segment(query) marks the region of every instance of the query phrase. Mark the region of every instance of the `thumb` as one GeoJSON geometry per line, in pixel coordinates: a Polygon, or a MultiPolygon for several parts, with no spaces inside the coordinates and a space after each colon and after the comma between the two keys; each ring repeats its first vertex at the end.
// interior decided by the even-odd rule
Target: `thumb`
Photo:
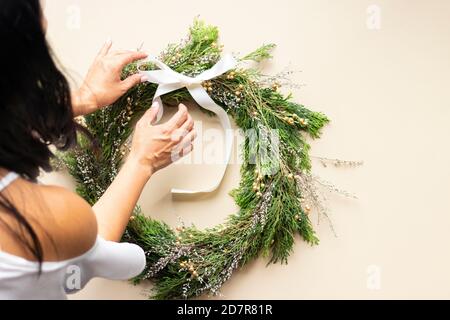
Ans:
{"type": "Polygon", "coordinates": [[[147,110],[141,119],[148,125],[151,125],[156,119],[160,109],[160,105],[158,102],[154,102],[151,107],[147,110]]]}
{"type": "Polygon", "coordinates": [[[146,77],[138,73],[133,75],[132,75],[122,81],[122,85],[125,91],[127,91],[138,84],[146,81],[146,77]]]}

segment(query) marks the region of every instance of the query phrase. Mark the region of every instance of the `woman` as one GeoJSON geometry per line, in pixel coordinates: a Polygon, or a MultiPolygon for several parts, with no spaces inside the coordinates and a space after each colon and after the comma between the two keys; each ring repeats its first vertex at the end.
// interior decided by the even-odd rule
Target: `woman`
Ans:
{"type": "Polygon", "coordinates": [[[81,88],[71,94],[67,81],[53,61],[45,39],[46,20],[43,16],[39,0],[0,0],[0,43],[4,46],[0,53],[0,187],[0,299],[65,299],[67,293],[80,289],[93,277],[103,277],[113,279],[128,279],[141,273],[145,264],[145,256],[142,249],[132,244],[118,243],[126,227],[133,209],[146,183],[155,172],[171,163],[172,152],[179,149],[182,156],[191,151],[194,138],[193,122],[185,106],[180,105],[178,111],[166,124],[152,125],[160,106],[153,105],[137,123],[130,153],[116,179],[97,203],[91,208],[81,197],[60,187],[35,184],[40,169],[50,170],[49,162],[52,155],[49,149],[50,143],[63,151],[76,143],[76,124],[72,117],[89,113],[114,102],[129,89],[144,80],[138,74],[121,81],[120,76],[122,68],[129,63],[146,57],[145,53],[124,51],[110,52],[111,43],[106,43],[97,56],[81,88]]]}

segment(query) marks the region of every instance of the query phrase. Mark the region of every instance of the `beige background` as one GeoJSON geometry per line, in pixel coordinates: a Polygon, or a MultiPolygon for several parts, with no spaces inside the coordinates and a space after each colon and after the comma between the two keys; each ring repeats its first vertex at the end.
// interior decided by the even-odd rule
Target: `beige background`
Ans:
{"type": "MultiPolygon", "coordinates": [[[[169,42],[175,42],[185,35],[188,26],[196,15],[220,27],[223,42],[230,51],[248,52],[263,43],[274,42],[278,44],[275,61],[267,65],[267,72],[281,71],[286,66],[303,71],[293,76],[294,82],[306,85],[300,90],[294,90],[297,100],[329,115],[332,120],[321,140],[313,142],[313,155],[365,161],[365,165],[357,169],[323,168],[316,162],[314,171],[342,188],[355,192],[360,200],[343,199],[338,196],[329,196],[333,222],[338,236],[334,236],[326,222],[316,226],[321,245],[313,248],[298,240],[288,265],[272,265],[266,268],[264,259],[258,260],[236,273],[223,289],[223,299],[264,298],[293,298],[300,299],[323,298],[450,298],[450,219],[449,204],[450,176],[448,147],[450,108],[450,1],[379,0],[311,1],[286,0],[270,1],[192,1],[46,0],[50,40],[58,56],[75,81],[79,81],[99,48],[108,37],[112,37],[117,48],[136,48],[144,41],[144,48],[153,53],[159,52],[169,42]],[[367,9],[373,3],[381,10],[380,30],[369,29],[367,9]],[[76,10],[80,10],[79,29],[76,23],[76,10]]],[[[176,226],[176,213],[188,223],[194,222],[201,227],[214,225],[236,209],[227,192],[238,184],[239,165],[230,166],[220,190],[210,196],[194,199],[173,199],[169,193],[171,187],[199,187],[212,183],[218,172],[216,167],[177,165],[159,173],[150,181],[140,201],[147,213],[176,226]]],[[[125,282],[94,280],[74,299],[144,299],[150,284],[134,287],[125,282]]],[[[52,174],[42,177],[44,181],[74,187],[66,174],[52,174]]],[[[203,120],[205,126],[217,126],[194,110],[196,119],[203,120]]]]}

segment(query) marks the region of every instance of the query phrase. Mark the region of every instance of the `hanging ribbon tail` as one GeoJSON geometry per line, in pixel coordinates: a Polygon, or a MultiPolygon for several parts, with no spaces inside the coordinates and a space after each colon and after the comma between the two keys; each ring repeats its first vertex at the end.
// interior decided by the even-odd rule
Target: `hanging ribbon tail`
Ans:
{"type": "Polygon", "coordinates": [[[216,104],[210,97],[203,88],[201,86],[188,89],[190,93],[194,99],[201,107],[214,113],[218,118],[225,132],[225,150],[223,162],[219,177],[215,183],[208,187],[199,190],[173,189],[170,191],[174,194],[196,194],[207,193],[215,191],[220,185],[226,172],[228,164],[230,160],[232,151],[233,143],[233,133],[228,115],[225,110],[216,104]]]}
{"type": "Polygon", "coordinates": [[[217,115],[222,126],[225,131],[225,155],[220,177],[216,182],[209,187],[198,190],[189,190],[172,188],[171,192],[174,194],[196,194],[212,192],[218,188],[225,174],[231,156],[233,143],[233,134],[230,121],[226,111],[214,102],[203,87],[202,82],[215,78],[234,68],[237,63],[232,55],[228,54],[222,57],[212,68],[205,71],[196,77],[189,77],[176,72],[162,62],[153,57],[149,57],[145,60],[156,65],[160,70],[143,71],[139,69],[141,63],[137,65],[139,73],[147,77],[147,81],[158,85],[153,101],[160,103],[160,108],[157,117],[157,122],[159,122],[163,114],[163,106],[161,98],[163,95],[177,90],[186,87],[194,100],[203,108],[212,112],[217,115]]]}

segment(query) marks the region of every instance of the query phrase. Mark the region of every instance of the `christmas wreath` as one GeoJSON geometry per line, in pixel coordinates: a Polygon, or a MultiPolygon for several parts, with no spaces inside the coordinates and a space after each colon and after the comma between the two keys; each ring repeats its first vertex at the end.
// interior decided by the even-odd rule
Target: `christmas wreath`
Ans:
{"type": "MultiPolygon", "coordinates": [[[[294,244],[294,236],[298,233],[307,243],[314,245],[318,243],[309,215],[312,208],[317,208],[319,214],[327,214],[317,191],[317,182],[330,188],[335,188],[312,176],[307,136],[318,139],[321,128],[329,121],[324,114],[312,111],[279,92],[280,86],[286,84],[286,72],[274,77],[264,76],[257,67],[248,66],[249,62],[258,63],[271,57],[270,52],[275,45],[264,45],[255,51],[237,59],[239,66],[201,84],[209,96],[234,120],[237,126],[244,130],[251,130],[259,137],[254,144],[247,136],[241,147],[243,159],[240,186],[230,193],[239,208],[238,212],[230,216],[220,225],[204,230],[182,225],[173,230],[164,222],[155,220],[143,214],[140,208],[136,206],[123,240],[137,244],[145,250],[147,262],[144,272],[133,281],[137,283],[146,279],[154,280],[153,299],[186,299],[207,293],[218,294],[221,287],[232,275],[233,271],[261,255],[269,257],[269,263],[286,262],[294,244]],[[260,145],[274,129],[279,139],[274,161],[270,144],[267,152],[259,152],[260,145]]],[[[157,90],[157,83],[143,83],[132,89],[114,104],[95,113],[84,117],[83,123],[97,140],[101,152],[93,152],[90,140],[80,134],[78,147],[60,156],[76,180],[78,193],[92,205],[96,202],[116,176],[127,151],[134,124],[151,104],[157,90]]],[[[218,29],[197,20],[190,29],[189,36],[179,44],[170,45],[158,58],[176,72],[191,77],[198,75],[214,66],[221,59],[223,47],[218,43],[218,29]]],[[[191,99],[189,91],[181,88],[161,96],[164,105],[169,105],[191,99]]],[[[123,77],[145,70],[155,70],[155,64],[147,62],[142,64],[131,63],[123,71],[123,77]]]]}

